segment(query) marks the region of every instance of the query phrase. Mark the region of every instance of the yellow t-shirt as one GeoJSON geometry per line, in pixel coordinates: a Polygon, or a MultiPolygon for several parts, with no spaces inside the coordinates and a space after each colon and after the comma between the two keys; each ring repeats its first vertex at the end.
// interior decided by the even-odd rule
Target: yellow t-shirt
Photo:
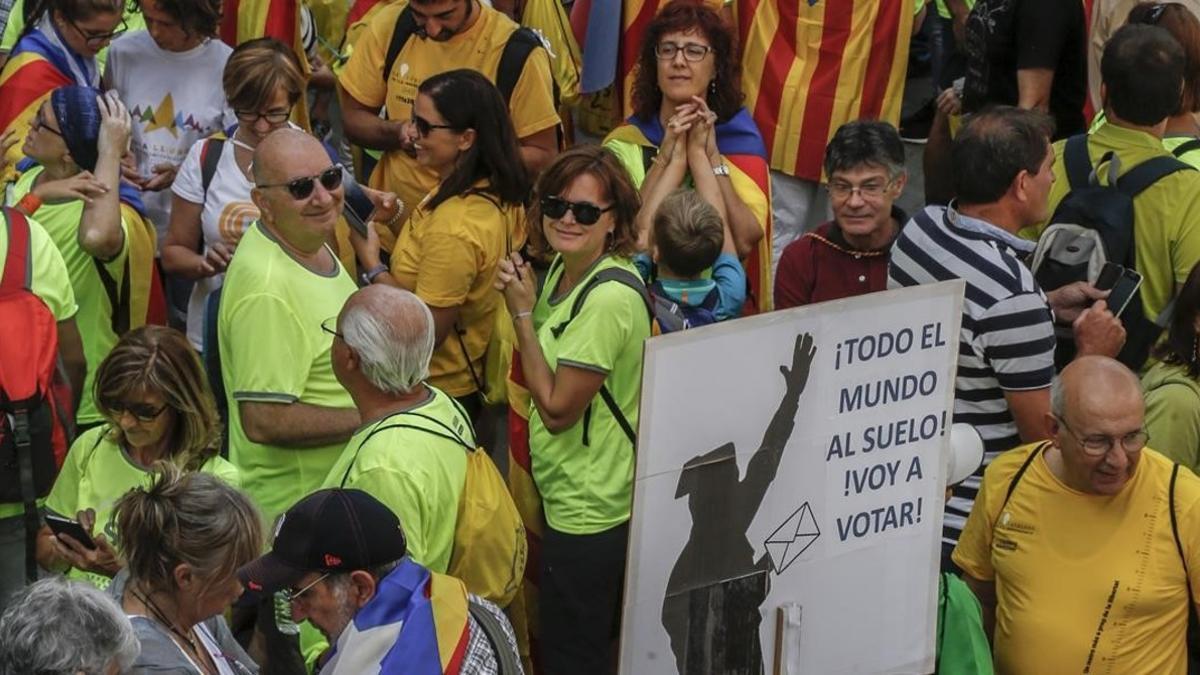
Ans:
{"type": "Polygon", "coordinates": [[[410,220],[403,228],[391,257],[391,273],[402,286],[411,290],[431,307],[460,309],[456,327],[462,331],[462,343],[454,334],[448,335],[435,352],[431,361],[429,382],[452,396],[461,397],[477,390],[463,350],[470,353],[475,375],[482,379],[484,375],[484,358],[493,329],[496,313],[503,300],[493,286],[499,259],[510,251],[520,249],[524,242],[523,208],[519,205],[503,205],[493,195],[474,193],[450,198],[432,210],[425,208],[433,192],[415,209],[410,220]]]}
{"type": "MultiPolygon", "coordinates": [[[[1173,463],[1154,450],[1144,448],[1132,479],[1117,496],[1083,494],[1066,486],[1051,472],[1042,454],[1030,464],[1005,506],[1004,498],[1015,474],[1040,443],[1018,447],[1001,455],[986,470],[983,483],[952,559],[967,573],[980,580],[995,580],[997,596],[996,625],[993,646],[997,673],[1107,673],[1129,675],[1186,672],[1185,636],[1189,610],[1184,566],[1174,540],[1168,509],[1168,486],[1173,463]]],[[[1177,479],[1174,507],[1193,588],[1200,589],[1200,479],[1182,468],[1177,479]]]]}
{"type": "MultiPolygon", "coordinates": [[[[1162,178],[1134,199],[1135,219],[1134,230],[1138,272],[1144,277],[1140,291],[1146,317],[1155,320],[1182,286],[1191,270],[1200,260],[1200,172],[1181,171],[1162,178]]],[[[1119,159],[1121,175],[1148,159],[1169,155],[1161,140],[1146,133],[1107,123],[1089,133],[1088,150],[1093,167],[1105,153],[1113,151],[1119,159]]],[[[1063,158],[1065,140],[1054,144],[1055,160],[1053,167],[1055,180],[1050,193],[1048,214],[1052,214],[1070,190],[1063,158]]],[[[1022,236],[1035,240],[1046,227],[1046,222],[1021,231],[1022,236]]],[[[1107,163],[1099,173],[1103,182],[1108,180],[1107,163]]]]}
{"type": "MultiPolygon", "coordinates": [[[[458,68],[474,68],[494,81],[501,54],[510,36],[519,26],[496,10],[476,3],[480,15],[468,30],[443,43],[412,35],[400,52],[386,82],[380,75],[397,18],[406,5],[401,3],[381,10],[372,18],[357,41],[350,59],[339,75],[339,85],[357,101],[367,106],[385,108],[388,120],[410,120],[418,86],[432,75],[458,68]]],[[[510,111],[517,137],[524,138],[554,126],[559,122],[553,99],[552,80],[547,53],[539,49],[531,53],[514,89],[510,104],[510,111]]],[[[399,150],[384,153],[370,180],[371,187],[395,192],[411,210],[437,183],[436,175],[399,150]]]]}

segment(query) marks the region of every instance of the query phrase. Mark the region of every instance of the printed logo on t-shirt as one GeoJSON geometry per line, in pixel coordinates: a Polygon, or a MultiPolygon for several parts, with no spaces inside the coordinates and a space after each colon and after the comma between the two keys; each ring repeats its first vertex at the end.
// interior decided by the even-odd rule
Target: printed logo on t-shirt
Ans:
{"type": "Polygon", "coordinates": [[[230,244],[235,244],[239,242],[246,228],[259,217],[260,213],[257,207],[251,202],[235,202],[225,204],[218,221],[218,232],[222,240],[230,244]]]}
{"type": "Polygon", "coordinates": [[[171,93],[167,93],[156,106],[135,106],[130,112],[132,118],[142,124],[144,135],[159,129],[165,129],[174,137],[178,137],[178,132],[180,128],[196,132],[200,135],[207,135],[214,130],[196,121],[194,114],[190,113],[185,115],[183,111],[176,112],[174,102],[171,93]]]}

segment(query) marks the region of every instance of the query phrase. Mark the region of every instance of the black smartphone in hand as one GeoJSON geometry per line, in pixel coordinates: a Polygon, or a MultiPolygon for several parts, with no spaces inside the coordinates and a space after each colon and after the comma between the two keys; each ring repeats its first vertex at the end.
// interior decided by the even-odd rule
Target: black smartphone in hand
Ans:
{"type": "Polygon", "coordinates": [[[98,547],[90,535],[82,526],[79,522],[72,519],[60,517],[52,514],[46,514],[45,519],[52,532],[57,536],[68,535],[90,550],[94,550],[98,547]]]}
{"type": "Polygon", "coordinates": [[[1111,262],[1106,262],[1099,275],[1094,285],[1098,290],[1109,290],[1110,294],[1106,300],[1106,304],[1113,314],[1119,316],[1139,289],[1142,282],[1142,276],[1136,271],[1111,262]]]}

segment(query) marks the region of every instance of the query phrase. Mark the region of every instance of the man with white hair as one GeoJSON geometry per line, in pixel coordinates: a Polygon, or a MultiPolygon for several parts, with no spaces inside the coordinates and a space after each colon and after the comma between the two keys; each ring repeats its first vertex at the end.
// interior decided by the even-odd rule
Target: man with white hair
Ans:
{"type": "Polygon", "coordinates": [[[140,645],[128,618],[112,598],[90,584],[54,576],[36,582],[18,594],[0,618],[0,675],[58,674],[73,675],[80,673],[103,675],[118,675],[125,672],[138,656],[140,645]]]}
{"type": "Polygon", "coordinates": [[[425,383],[434,346],[434,325],[430,309],[412,292],[375,284],[357,291],[349,298],[337,319],[336,329],[325,327],[333,334],[332,363],[335,376],[353,399],[363,422],[332,469],[323,488],[358,488],[382,502],[403,522],[411,559],[435,572],[445,573],[450,560],[460,500],[466,475],[468,452],[476,447],[475,435],[469,416],[451,396],[425,383]]]}

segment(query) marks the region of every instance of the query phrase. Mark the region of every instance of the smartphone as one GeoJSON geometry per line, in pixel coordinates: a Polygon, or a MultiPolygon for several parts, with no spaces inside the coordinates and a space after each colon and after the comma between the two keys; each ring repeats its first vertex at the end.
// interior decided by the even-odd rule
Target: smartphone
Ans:
{"type": "Polygon", "coordinates": [[[366,237],[368,224],[374,215],[375,207],[350,171],[344,169],[343,181],[344,195],[344,203],[343,214],[350,226],[356,230],[361,236],[366,237]]]}
{"type": "Polygon", "coordinates": [[[1142,276],[1136,271],[1111,262],[1106,262],[1095,282],[1094,286],[1100,290],[1109,290],[1110,294],[1106,301],[1107,306],[1115,315],[1119,316],[1139,289],[1142,282],[1142,276]]]}
{"type": "Polygon", "coordinates": [[[47,524],[56,536],[64,535],[68,535],[90,550],[95,550],[97,546],[92,538],[79,522],[72,519],[65,518],[51,514],[46,514],[45,517],[47,524]]]}

